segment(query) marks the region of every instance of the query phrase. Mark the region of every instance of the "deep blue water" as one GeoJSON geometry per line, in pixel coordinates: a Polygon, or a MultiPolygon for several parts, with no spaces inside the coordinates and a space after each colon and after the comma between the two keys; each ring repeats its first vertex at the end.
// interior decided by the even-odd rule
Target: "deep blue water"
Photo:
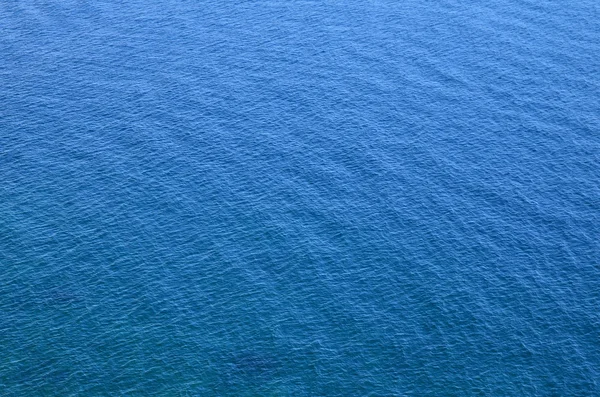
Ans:
{"type": "Polygon", "coordinates": [[[600,396],[600,4],[597,0],[367,1],[2,0],[0,7],[0,396],[600,396]]]}

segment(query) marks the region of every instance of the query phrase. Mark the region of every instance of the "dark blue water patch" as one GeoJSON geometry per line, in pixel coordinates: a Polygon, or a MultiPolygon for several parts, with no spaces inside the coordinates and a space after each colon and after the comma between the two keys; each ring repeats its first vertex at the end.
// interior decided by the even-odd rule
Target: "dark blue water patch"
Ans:
{"type": "Polygon", "coordinates": [[[598,385],[600,170],[600,85],[597,80],[600,27],[596,2],[583,0],[573,4],[504,0],[493,3],[358,1],[230,2],[133,1],[128,3],[27,0],[0,4],[0,234],[0,386],[4,395],[289,395],[298,396],[399,395],[597,395],[598,385]]]}

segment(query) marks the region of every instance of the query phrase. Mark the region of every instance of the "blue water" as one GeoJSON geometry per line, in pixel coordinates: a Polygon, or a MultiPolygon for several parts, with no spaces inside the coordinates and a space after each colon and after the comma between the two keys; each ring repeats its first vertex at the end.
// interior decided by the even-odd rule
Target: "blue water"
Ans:
{"type": "Polygon", "coordinates": [[[600,396],[600,5],[596,0],[362,1],[4,0],[0,3],[0,396],[600,396]]]}

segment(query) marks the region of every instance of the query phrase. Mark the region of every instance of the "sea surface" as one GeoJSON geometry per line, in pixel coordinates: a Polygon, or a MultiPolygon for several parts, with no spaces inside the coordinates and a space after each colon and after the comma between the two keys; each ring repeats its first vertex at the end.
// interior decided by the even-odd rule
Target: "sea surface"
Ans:
{"type": "Polygon", "coordinates": [[[600,2],[596,0],[345,0],[249,1],[213,0],[1,0],[0,5],[0,396],[600,396],[600,2]]]}

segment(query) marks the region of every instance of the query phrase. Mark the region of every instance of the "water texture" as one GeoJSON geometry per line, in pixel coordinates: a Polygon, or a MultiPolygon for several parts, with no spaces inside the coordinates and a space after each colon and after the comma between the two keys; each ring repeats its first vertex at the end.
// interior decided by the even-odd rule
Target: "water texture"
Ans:
{"type": "Polygon", "coordinates": [[[597,0],[373,1],[1,0],[0,5],[0,396],[600,396],[600,4],[597,0]]]}

